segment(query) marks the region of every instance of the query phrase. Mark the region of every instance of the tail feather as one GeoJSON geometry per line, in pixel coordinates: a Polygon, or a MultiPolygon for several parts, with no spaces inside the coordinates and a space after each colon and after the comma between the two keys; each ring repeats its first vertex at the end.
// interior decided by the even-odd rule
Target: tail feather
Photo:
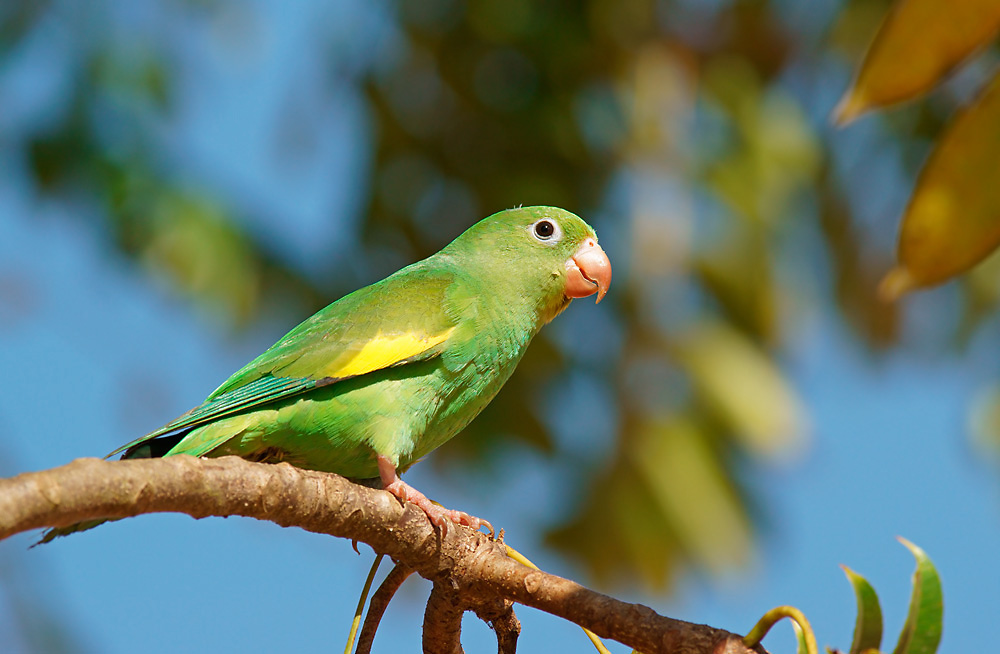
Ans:
{"type": "Polygon", "coordinates": [[[160,458],[164,456],[187,435],[187,431],[179,433],[152,439],[138,443],[130,447],[122,454],[121,459],[135,459],[160,458]]]}
{"type": "Polygon", "coordinates": [[[111,518],[109,519],[100,519],[84,521],[65,527],[48,529],[43,533],[42,538],[31,546],[32,547],[48,543],[57,538],[69,535],[75,533],[91,529],[105,523],[118,520],[117,518],[111,518]]]}
{"type": "MultiPolygon", "coordinates": [[[[137,443],[123,453],[121,459],[133,459],[156,458],[162,457],[168,452],[181,440],[186,436],[187,432],[160,437],[137,443]]],[[[47,529],[43,534],[42,538],[31,546],[32,547],[48,543],[58,538],[91,529],[105,523],[118,520],[116,517],[109,519],[97,519],[84,521],[64,527],[47,529]]]]}
{"type": "MultiPolygon", "coordinates": [[[[252,419],[248,417],[231,417],[215,423],[162,436],[148,438],[132,443],[122,454],[121,459],[134,459],[159,458],[181,453],[199,457],[204,456],[241,432],[252,419]],[[189,435],[193,438],[185,440],[189,435]]],[[[79,532],[88,530],[104,523],[116,520],[121,518],[109,518],[83,521],[66,527],[48,529],[39,541],[32,546],[48,543],[57,538],[79,532]]]]}
{"type": "MultiPolygon", "coordinates": [[[[106,459],[123,451],[121,459],[157,458],[183,453],[198,457],[207,455],[255,424],[256,419],[251,412],[256,408],[305,393],[317,387],[319,381],[309,378],[283,378],[266,374],[244,385],[235,387],[229,381],[224,385],[225,391],[218,390],[204,403],[157,430],[130,442],[112,452],[106,459]]],[[[85,521],[67,527],[48,529],[37,544],[47,543],[59,537],[86,530],[115,519],[101,519],[85,521]]]]}

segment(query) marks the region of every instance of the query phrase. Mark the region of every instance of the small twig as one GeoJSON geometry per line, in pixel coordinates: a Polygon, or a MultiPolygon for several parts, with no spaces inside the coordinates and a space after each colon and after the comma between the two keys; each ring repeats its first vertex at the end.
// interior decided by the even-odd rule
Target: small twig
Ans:
{"type": "Polygon", "coordinates": [[[521,630],[521,625],[513,610],[513,604],[511,603],[506,612],[501,615],[489,621],[496,635],[498,646],[498,654],[516,654],[517,641],[521,630]]]}
{"type": "Polygon", "coordinates": [[[499,597],[485,597],[468,594],[462,594],[462,600],[467,603],[465,609],[474,611],[478,617],[489,625],[494,631],[497,638],[499,654],[513,654],[516,650],[517,640],[520,634],[520,623],[513,611],[513,602],[499,597]]]}
{"type": "Polygon", "coordinates": [[[441,583],[435,583],[428,599],[424,615],[422,644],[424,654],[465,654],[460,642],[462,617],[464,612],[458,593],[441,583]]]}
{"type": "Polygon", "coordinates": [[[382,617],[390,601],[403,582],[412,574],[413,570],[398,563],[389,573],[372,596],[358,642],[356,654],[370,654],[374,638],[382,617]]]}

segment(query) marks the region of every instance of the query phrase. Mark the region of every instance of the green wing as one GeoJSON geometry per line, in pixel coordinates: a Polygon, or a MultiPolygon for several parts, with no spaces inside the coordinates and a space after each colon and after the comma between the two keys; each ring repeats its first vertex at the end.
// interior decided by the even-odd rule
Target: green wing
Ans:
{"type": "Polygon", "coordinates": [[[152,439],[189,430],[234,414],[378,370],[439,356],[456,336],[460,313],[469,306],[469,302],[456,301],[455,274],[433,269],[424,260],[377,283],[358,290],[326,307],[295,328],[273,346],[229,378],[200,405],[159,429],[116,449],[109,457],[152,439]]]}
{"type": "Polygon", "coordinates": [[[318,385],[313,379],[299,379],[264,377],[233,391],[209,400],[160,428],[118,448],[104,458],[108,458],[144,442],[163,436],[189,430],[254,406],[258,406],[313,389],[318,385]]]}

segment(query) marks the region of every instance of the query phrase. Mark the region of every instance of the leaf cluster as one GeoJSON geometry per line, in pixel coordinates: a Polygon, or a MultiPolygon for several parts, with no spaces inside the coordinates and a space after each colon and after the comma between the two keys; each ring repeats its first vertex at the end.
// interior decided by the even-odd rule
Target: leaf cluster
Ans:
{"type": "MultiPolygon", "coordinates": [[[[940,643],[943,621],[943,598],[940,578],[932,562],[922,549],[900,537],[900,542],[911,551],[917,562],[907,617],[893,654],[935,654],[940,643]]],[[[855,592],[858,609],[853,638],[848,654],[879,654],[883,633],[883,617],[877,593],[866,579],[846,566],[842,566],[855,592]]],[[[791,618],[796,633],[798,654],[818,654],[816,639],[804,615],[795,607],[781,606],[768,612],[743,640],[746,645],[752,647],[758,644],[774,624],[782,618],[791,618]]],[[[829,654],[842,654],[840,650],[828,648],[829,654]]]]}

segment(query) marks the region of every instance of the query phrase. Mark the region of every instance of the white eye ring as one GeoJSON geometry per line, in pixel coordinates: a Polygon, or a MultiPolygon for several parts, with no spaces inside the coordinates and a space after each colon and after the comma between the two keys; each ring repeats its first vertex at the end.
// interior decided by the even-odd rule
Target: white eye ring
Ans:
{"type": "Polygon", "coordinates": [[[535,239],[544,243],[556,243],[561,239],[562,235],[561,230],[557,222],[547,218],[543,218],[538,220],[529,227],[529,231],[535,239]]]}

